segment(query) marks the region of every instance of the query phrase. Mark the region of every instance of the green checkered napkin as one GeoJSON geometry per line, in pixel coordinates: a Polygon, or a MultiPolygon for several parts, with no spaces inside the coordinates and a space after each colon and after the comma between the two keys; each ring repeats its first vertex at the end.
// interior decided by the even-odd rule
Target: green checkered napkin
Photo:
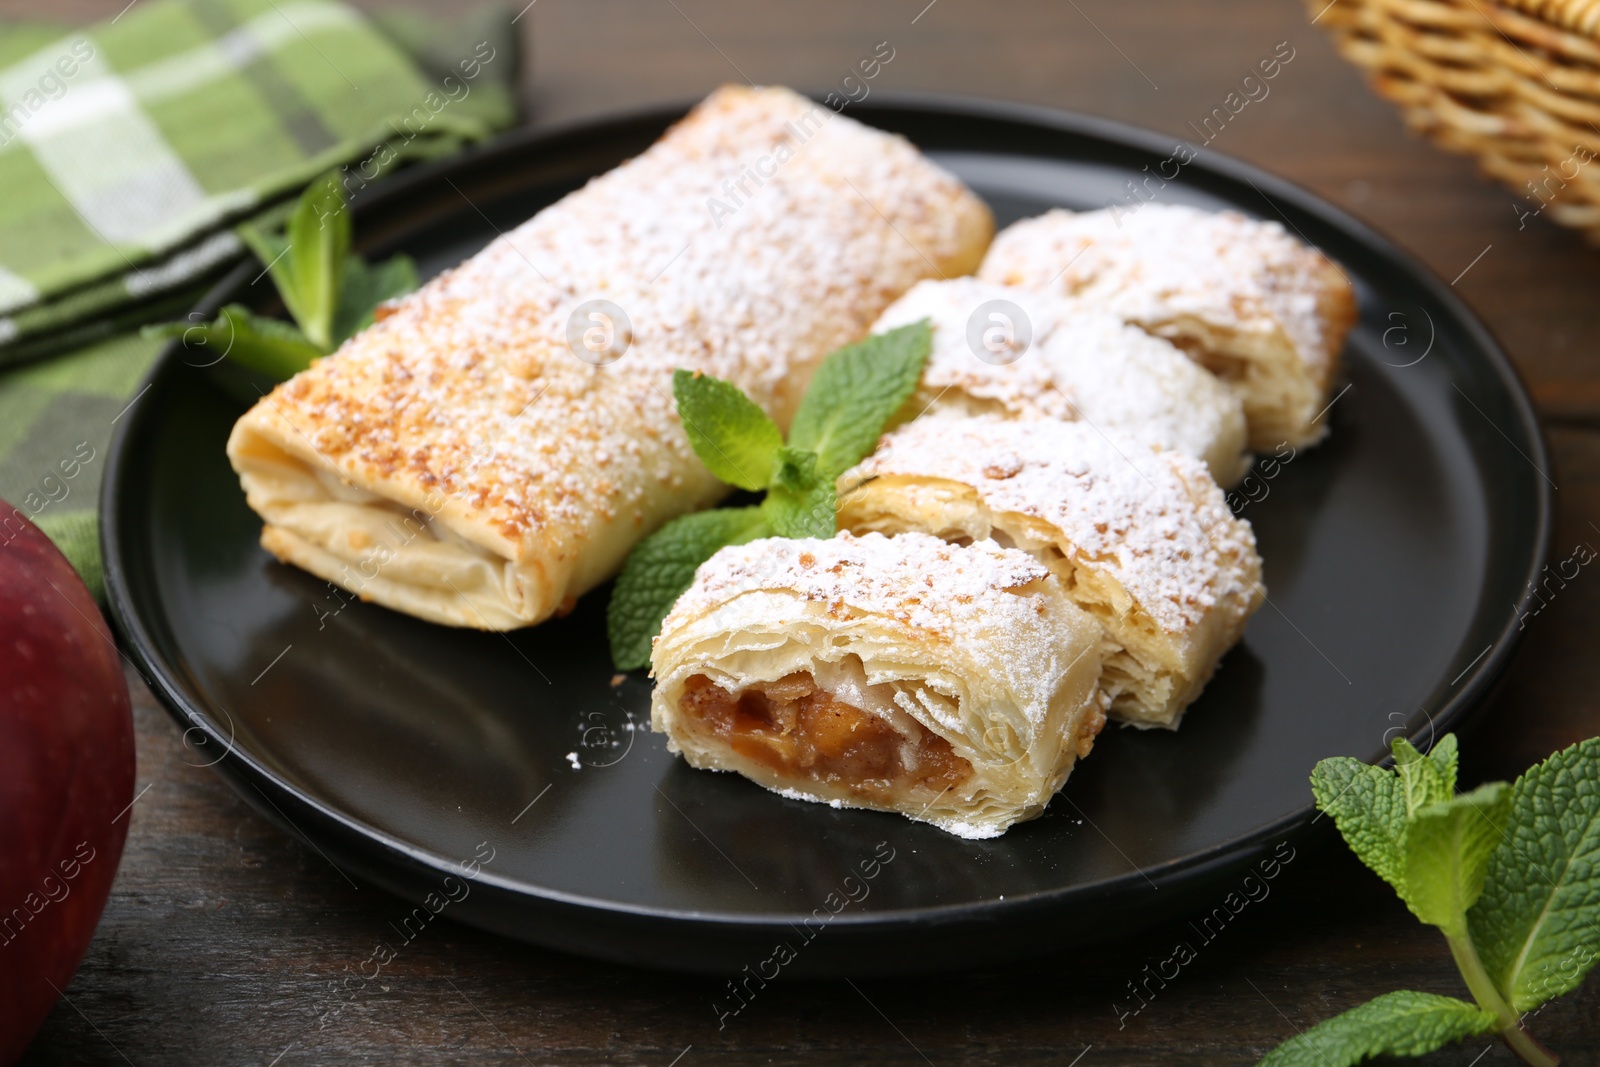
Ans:
{"type": "Polygon", "coordinates": [[[246,253],[232,227],[242,221],[274,223],[311,177],[341,167],[354,205],[371,179],[405,162],[449,153],[513,122],[518,56],[510,11],[496,7],[444,24],[409,14],[368,17],[331,0],[142,0],[113,21],[79,30],[0,22],[0,365],[15,368],[0,372],[0,495],[52,535],[98,593],[101,568],[94,522],[99,477],[112,429],[161,345],[130,333],[139,323],[181,316],[202,289],[246,253]]]}

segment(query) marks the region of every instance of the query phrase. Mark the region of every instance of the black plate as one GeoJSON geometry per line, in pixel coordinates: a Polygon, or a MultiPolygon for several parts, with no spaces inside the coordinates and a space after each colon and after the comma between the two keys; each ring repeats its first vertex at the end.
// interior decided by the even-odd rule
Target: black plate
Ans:
{"type": "MultiPolygon", "coordinates": [[[[1340,262],[1358,286],[1363,317],[1347,348],[1349,389],[1331,409],[1332,437],[1256,483],[1243,514],[1256,524],[1271,597],[1177,734],[1108,730],[1044,817],[993,841],[967,842],[897,817],[787,801],[736,777],[691,771],[647,731],[649,682],[635,674],[614,688],[603,631],[607,588],[591,593],[572,616],[508,636],[451,630],[339,597],[320,580],[269,559],[222,447],[251,390],[195,353],[168,351],[112,444],[101,525],[111,605],[125,640],[196,749],[269,817],[292,828],[342,871],[420,902],[432,891],[449,916],[524,940],[620,961],[728,974],[765,965],[780,940],[798,952],[785,973],[859,973],[975,965],[1129,931],[1181,909],[1217,904],[1235,878],[1310,818],[1307,775],[1318,758],[1341,753],[1376,759],[1400,731],[1425,744],[1478,704],[1517,640],[1515,610],[1543,563],[1551,506],[1544,447],[1530,403],[1496,343],[1447,288],[1362,225],[1282,180],[1206,151],[1160,198],[1281,220],[1340,262]],[[444,881],[473,857],[491,857],[471,883],[444,881]]],[[[905,134],[978,190],[1003,224],[1050,207],[1098,208],[1174,153],[1170,139],[1097,120],[1016,106],[884,94],[849,110],[860,121],[905,134]]],[[[365,247],[410,252],[428,274],[455,263],[567,191],[648,146],[682,107],[547,132],[524,132],[356,198],[365,247]]],[[[273,306],[253,264],[223,282],[200,311],[233,299],[273,306]]]]}

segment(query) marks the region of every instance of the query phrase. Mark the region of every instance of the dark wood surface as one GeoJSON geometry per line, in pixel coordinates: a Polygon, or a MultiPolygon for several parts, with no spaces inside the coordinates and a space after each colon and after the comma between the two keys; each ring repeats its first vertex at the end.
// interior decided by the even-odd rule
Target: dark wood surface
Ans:
{"type": "MultiPolygon", "coordinates": [[[[720,1032],[711,1005],[721,982],[621,969],[510,944],[449,922],[431,930],[331,1019],[339,987],[404,908],[379,890],[353,887],[314,852],[259,818],[182,746],[179,730],[134,677],[141,794],[114,894],[84,964],[29,1053],[28,1064],[576,1063],[673,1064],[1245,1064],[1299,1030],[1385,990],[1408,988],[1464,995],[1446,947],[1326,833],[1308,838],[1265,900],[1249,909],[1134,1016],[1127,986],[1189,934],[1181,923],[1117,944],[963,978],[774,985],[720,1032]]],[[[1417,141],[1339,58],[1299,5],[1282,0],[980,3],[976,0],[798,3],[691,0],[538,0],[522,19],[532,65],[522,91],[530,122],[545,123],[702,93],[728,79],[827,87],[884,39],[896,53],[874,87],[980,94],[1102,114],[1182,136],[1280,41],[1296,53],[1266,99],[1250,105],[1211,146],[1293,179],[1370,222],[1455,284],[1516,358],[1548,423],[1559,502],[1558,557],[1582,540],[1600,540],[1600,252],[1541,218],[1518,230],[1517,196],[1477,175],[1470,162],[1417,141]]],[[[1512,776],[1556,748],[1600,732],[1599,579],[1586,572],[1535,618],[1502,690],[1467,740],[1466,782],[1512,776]]],[[[1536,1029],[1571,1064],[1600,1063],[1600,979],[1545,1009],[1536,1029]]],[[[126,1],[0,3],[0,15],[44,14],[84,22],[114,14],[126,1]]],[[[1489,1066],[1515,1060],[1487,1038],[1432,1056],[1426,1063],[1489,1066]]]]}

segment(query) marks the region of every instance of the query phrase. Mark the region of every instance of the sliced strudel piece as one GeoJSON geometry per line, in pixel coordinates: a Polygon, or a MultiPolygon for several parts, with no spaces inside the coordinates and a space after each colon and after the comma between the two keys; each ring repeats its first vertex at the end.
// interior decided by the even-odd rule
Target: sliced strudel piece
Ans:
{"type": "Polygon", "coordinates": [[[918,533],[892,538],[843,534],[830,540],[765,539],[722,550],[705,563],[665,621],[654,647],[652,724],[693,767],[735,771],[791,798],[897,812],[966,838],[992,837],[1041,812],[1103,726],[1099,625],[1068,599],[1058,579],[1029,555],[988,542],[960,547],[918,533]]]}
{"type": "Polygon", "coordinates": [[[1253,220],[1234,212],[1211,213],[1184,206],[1144,204],[1135,211],[1107,210],[1080,213],[1058,210],[1013,224],[997,237],[979,273],[986,280],[1083,298],[1179,345],[1239,391],[1249,424],[1251,449],[1268,452],[1285,442],[1296,447],[1319,440],[1327,427],[1322,415],[1338,370],[1340,351],[1357,314],[1353,285],[1331,260],[1287,233],[1278,223],[1253,220]]]}
{"type": "Polygon", "coordinates": [[[1202,458],[1220,484],[1233,485],[1249,467],[1244,414],[1235,392],[1171,344],[1084,302],[968,278],[921,281],[885,312],[873,329],[880,332],[927,318],[933,327],[933,345],[920,389],[907,404],[907,417],[929,411],[954,410],[969,414],[992,413],[1007,417],[1076,420],[1202,458]]]}
{"type": "Polygon", "coordinates": [[[973,270],[992,231],[988,210],[971,192],[899,137],[872,130],[786,90],[733,88],[716,91],[653,147],[554,204],[462,265],[385,309],[379,322],[265,397],[236,423],[227,450],[252,508],[266,520],[261,543],[276,556],[367,598],[431,621],[505,630],[542,621],[612,574],[634,544],[671,518],[710,503],[725,491],[692,453],[675,411],[670,384],[673,368],[699,370],[732,380],[784,425],[825,354],[862,336],[887,305],[923,276],[973,270]]]}
{"type": "Polygon", "coordinates": [[[1070,598],[1102,623],[1107,655],[1102,681],[1112,717],[1140,727],[1176,727],[1185,708],[1196,698],[1223,654],[1238,640],[1249,617],[1264,599],[1260,563],[1251,526],[1234,516],[1202,464],[1183,453],[1153,449],[1125,436],[1104,434],[1082,423],[1024,423],[985,417],[929,416],[886,435],[876,453],[840,478],[840,528],[860,533],[926,533],[961,544],[991,538],[1034,554],[1057,574],[1070,598]]]}

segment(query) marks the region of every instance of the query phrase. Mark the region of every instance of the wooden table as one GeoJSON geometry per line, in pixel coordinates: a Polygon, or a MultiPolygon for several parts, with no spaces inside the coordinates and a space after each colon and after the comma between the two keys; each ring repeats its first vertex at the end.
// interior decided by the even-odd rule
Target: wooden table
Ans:
{"type": "MultiPolygon", "coordinates": [[[[28,1064],[562,1063],[707,1064],[1234,1064],[1251,1062],[1280,1040],[1375,994],[1401,987],[1465,995],[1441,937],[1413,921],[1391,892],[1327,835],[1310,838],[1261,903],[1249,909],[1137,1015],[1119,1020],[1113,1002],[1129,1007],[1126,985],[1188,933],[1181,922],[1128,942],[957,979],[778,985],[720,1032],[710,1006],[721,982],[623,969],[514,945],[448,922],[408,947],[377,984],[321,1026],[338,984],[384,936],[401,903],[376,889],[352,887],[311,850],[257,817],[181,743],[178,729],[134,678],[141,794],[114,894],[83,966],[31,1049],[28,1064]]],[[[1212,145],[1301,183],[1374,225],[1454,284],[1514,355],[1546,418],[1559,493],[1558,557],[1600,534],[1600,253],[1542,218],[1519,230],[1515,195],[1475,174],[1471,163],[1413,140],[1296,5],[1282,0],[980,3],[976,0],[792,3],[707,0],[536,0],[519,23],[530,38],[531,71],[522,90],[530,122],[545,123],[702,93],[728,79],[827,87],[882,40],[896,51],[875,87],[979,94],[1101,114],[1183,137],[1258,60],[1286,40],[1296,56],[1261,101],[1249,105],[1212,145]]],[[[1599,577],[1584,575],[1536,617],[1502,691],[1467,742],[1466,783],[1513,776],[1554,749],[1600,732],[1599,577]]],[[[1600,978],[1543,1011],[1537,1031],[1572,1064],[1600,1063],[1600,978]]],[[[126,1],[0,3],[0,13],[91,20],[114,14],[126,1]]],[[[1428,1063],[1490,1066],[1515,1060],[1487,1038],[1437,1055],[1428,1063]]]]}

